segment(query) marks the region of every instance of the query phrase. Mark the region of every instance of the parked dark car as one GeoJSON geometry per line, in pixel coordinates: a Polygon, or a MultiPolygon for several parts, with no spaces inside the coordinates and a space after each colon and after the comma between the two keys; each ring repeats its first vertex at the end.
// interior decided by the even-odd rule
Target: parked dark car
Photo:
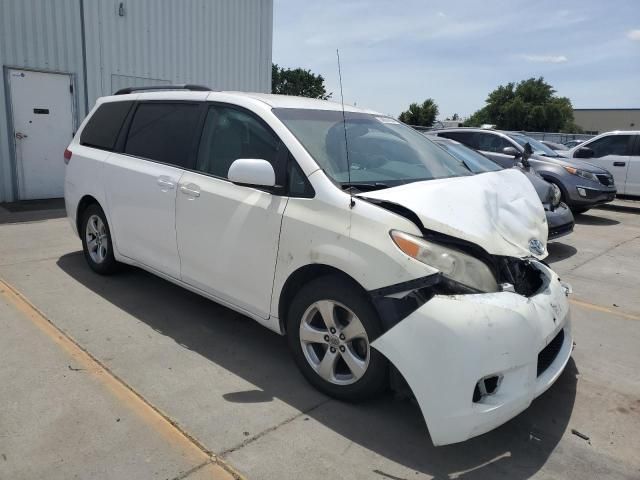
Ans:
{"type": "MultiPolygon", "coordinates": [[[[546,181],[531,169],[518,162],[513,168],[518,168],[530,181],[534,187],[544,207],[548,226],[548,240],[555,239],[568,234],[572,232],[574,227],[574,218],[570,209],[560,200],[561,192],[557,186],[546,181]]],[[[501,170],[503,167],[476,151],[456,141],[441,137],[429,136],[435,143],[460,160],[473,172],[478,174],[485,172],[501,170]]]]}
{"type": "Polygon", "coordinates": [[[569,148],[563,144],[549,141],[545,140],[541,140],[540,142],[555,151],[564,151],[569,150],[569,148]]]}
{"type": "Polygon", "coordinates": [[[613,176],[607,170],[578,159],[568,159],[536,140],[519,133],[477,128],[458,128],[429,131],[430,134],[452,139],[460,142],[480,152],[505,168],[514,166],[523,154],[525,144],[529,143],[533,149],[533,154],[529,160],[531,167],[547,181],[558,186],[562,194],[562,201],[570,207],[574,214],[582,213],[597,205],[610,202],[615,198],[616,190],[613,176]]]}
{"type": "Polygon", "coordinates": [[[580,139],[574,139],[563,143],[569,149],[571,149],[578,145],[579,145],[585,141],[586,140],[580,139]]]}

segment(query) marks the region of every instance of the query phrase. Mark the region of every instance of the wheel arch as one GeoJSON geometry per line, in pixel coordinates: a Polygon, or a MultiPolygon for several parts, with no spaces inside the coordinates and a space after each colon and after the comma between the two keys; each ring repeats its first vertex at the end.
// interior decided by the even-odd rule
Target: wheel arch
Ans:
{"type": "Polygon", "coordinates": [[[297,294],[306,284],[315,279],[323,276],[332,275],[336,275],[341,277],[353,284],[357,288],[366,293],[366,289],[356,280],[351,276],[338,268],[325,264],[307,264],[299,268],[290,274],[285,282],[281,291],[278,302],[278,315],[281,333],[286,333],[287,316],[290,304],[297,294]]]}
{"type": "Polygon", "coordinates": [[[81,231],[81,226],[82,216],[84,212],[89,206],[93,204],[97,204],[104,211],[98,200],[94,196],[86,194],[82,197],[78,203],[76,211],[76,215],[75,222],[79,236],[81,231]]]}
{"type": "Polygon", "coordinates": [[[545,171],[541,171],[543,172],[539,172],[540,176],[546,181],[550,183],[554,184],[560,188],[562,194],[563,200],[566,204],[569,199],[568,191],[562,180],[555,175],[545,171]]]}

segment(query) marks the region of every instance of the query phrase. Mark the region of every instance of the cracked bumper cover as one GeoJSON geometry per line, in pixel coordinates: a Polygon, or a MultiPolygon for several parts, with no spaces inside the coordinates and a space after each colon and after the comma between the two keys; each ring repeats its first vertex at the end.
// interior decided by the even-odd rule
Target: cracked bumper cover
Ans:
{"type": "Polygon", "coordinates": [[[496,428],[527,408],[534,399],[548,389],[561,374],[570,357],[573,343],[569,317],[569,307],[564,288],[556,274],[544,265],[536,264],[545,276],[545,282],[536,294],[528,298],[512,292],[456,295],[436,295],[371,343],[400,371],[416,398],[426,422],[434,445],[444,445],[463,441],[496,428]],[[538,354],[560,331],[564,329],[564,338],[558,354],[546,370],[537,376],[538,354]],[[501,375],[502,379],[496,392],[473,402],[474,388],[479,380],[490,375],[501,375]]]}

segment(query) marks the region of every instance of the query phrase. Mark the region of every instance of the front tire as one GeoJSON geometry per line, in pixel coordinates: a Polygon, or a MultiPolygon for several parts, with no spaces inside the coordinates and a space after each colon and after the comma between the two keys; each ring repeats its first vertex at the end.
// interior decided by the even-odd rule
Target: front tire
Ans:
{"type": "Polygon", "coordinates": [[[96,204],[92,204],[87,207],[83,213],[80,233],[82,241],[84,256],[91,269],[97,273],[103,275],[108,275],[113,273],[117,270],[118,266],[113,253],[113,245],[107,220],[103,211],[100,206],[96,204]]]}
{"type": "Polygon", "coordinates": [[[287,337],[294,359],[307,380],[319,390],[337,399],[349,401],[359,401],[376,396],[387,387],[388,362],[382,354],[371,347],[370,343],[382,333],[379,317],[365,293],[351,282],[339,276],[330,275],[319,278],[305,285],[298,293],[291,304],[287,319],[287,337]]]}

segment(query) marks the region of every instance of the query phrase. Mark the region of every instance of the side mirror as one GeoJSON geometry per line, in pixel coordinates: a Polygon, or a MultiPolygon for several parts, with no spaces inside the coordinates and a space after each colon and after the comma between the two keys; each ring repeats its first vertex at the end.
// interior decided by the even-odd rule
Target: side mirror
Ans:
{"type": "Polygon", "coordinates": [[[521,162],[523,166],[524,167],[528,169],[530,166],[529,159],[533,153],[533,150],[529,142],[526,142],[524,146],[523,147],[523,151],[521,155],[521,162]]]}
{"type": "Polygon", "coordinates": [[[502,153],[506,155],[512,156],[515,158],[519,158],[521,155],[519,151],[514,147],[513,146],[509,146],[502,149],[502,153]]]}
{"type": "Polygon", "coordinates": [[[595,153],[593,150],[587,147],[579,147],[574,154],[574,158],[593,158],[595,153]]]}
{"type": "Polygon", "coordinates": [[[275,172],[272,165],[268,161],[260,159],[237,159],[231,165],[228,172],[228,179],[235,184],[250,186],[265,187],[271,187],[275,186],[275,172]]]}

